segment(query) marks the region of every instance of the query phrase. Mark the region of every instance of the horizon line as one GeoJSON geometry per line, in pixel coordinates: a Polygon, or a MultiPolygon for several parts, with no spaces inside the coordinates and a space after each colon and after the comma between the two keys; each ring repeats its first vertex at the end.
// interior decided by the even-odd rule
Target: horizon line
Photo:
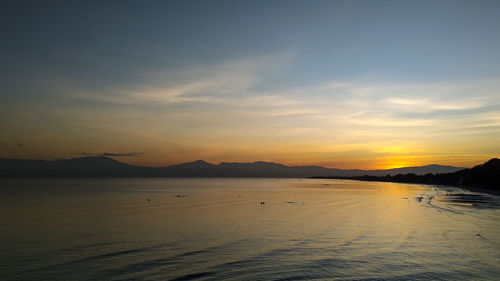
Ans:
{"type": "MultiPolygon", "coordinates": [[[[370,171],[393,170],[408,168],[412,168],[434,166],[451,167],[467,169],[472,167],[463,167],[459,166],[438,164],[434,163],[430,164],[415,166],[407,166],[391,168],[377,169],[368,169],[352,168],[348,169],[344,168],[332,168],[319,165],[289,165],[283,164],[279,162],[258,160],[258,161],[243,162],[229,161],[223,161],[216,164],[200,159],[172,164],[160,166],[147,166],[132,164],[118,160],[112,157],[126,156],[124,155],[117,155],[113,156],[109,155],[91,155],[87,156],[68,158],[40,159],[26,158],[5,158],[1,157],[0,160],[14,160],[37,161],[45,161],[50,162],[79,159],[94,158],[101,158],[110,159],[117,162],[131,166],[139,167],[152,168],[157,168],[170,167],[179,165],[192,163],[199,162],[203,162],[211,165],[218,166],[224,163],[233,164],[250,164],[261,163],[274,164],[281,165],[287,167],[319,167],[327,169],[338,170],[351,170],[370,171]]],[[[490,159],[497,159],[497,157],[494,157],[490,159]]],[[[485,161],[478,164],[474,165],[475,166],[487,161],[485,161]]]]}

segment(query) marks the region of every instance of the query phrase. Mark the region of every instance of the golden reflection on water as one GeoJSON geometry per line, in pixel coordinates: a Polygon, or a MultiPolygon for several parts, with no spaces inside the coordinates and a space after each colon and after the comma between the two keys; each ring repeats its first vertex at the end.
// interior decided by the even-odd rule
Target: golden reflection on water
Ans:
{"type": "Polygon", "coordinates": [[[303,277],[308,278],[409,278],[423,274],[429,277],[451,279],[467,276],[464,271],[487,279],[499,272],[500,226],[497,209],[474,209],[456,204],[452,206],[436,200],[436,190],[420,185],[316,179],[135,179],[87,180],[47,180],[43,184],[35,182],[9,182],[2,192],[0,209],[2,213],[0,224],[1,242],[9,274],[27,279],[38,277],[52,279],[70,275],[72,280],[130,278],[159,280],[187,276],[194,273],[206,274],[217,279],[266,279],[303,277]]]}

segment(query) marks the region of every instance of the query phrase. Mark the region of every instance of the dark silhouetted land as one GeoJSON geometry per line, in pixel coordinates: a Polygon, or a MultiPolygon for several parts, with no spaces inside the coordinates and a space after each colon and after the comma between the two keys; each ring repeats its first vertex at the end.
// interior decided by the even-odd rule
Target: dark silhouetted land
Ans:
{"type": "Polygon", "coordinates": [[[365,175],[361,176],[331,176],[327,177],[319,176],[314,178],[353,179],[351,180],[372,181],[408,183],[415,183],[426,184],[443,185],[463,187],[473,190],[493,192],[494,193],[500,193],[500,159],[494,158],[482,164],[469,169],[463,169],[458,171],[446,173],[429,173],[422,175],[414,173],[399,174],[395,175],[388,174],[384,176],[365,175]]]}

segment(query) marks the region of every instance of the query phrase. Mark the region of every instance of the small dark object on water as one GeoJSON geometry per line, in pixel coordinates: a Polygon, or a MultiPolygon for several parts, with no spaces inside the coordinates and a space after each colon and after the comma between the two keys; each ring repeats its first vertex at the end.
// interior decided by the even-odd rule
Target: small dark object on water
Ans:
{"type": "Polygon", "coordinates": [[[402,197],[402,199],[408,199],[408,197],[402,197]]]}
{"type": "Polygon", "coordinates": [[[182,197],[187,197],[187,195],[176,195],[174,196],[179,198],[182,197]]]}
{"type": "Polygon", "coordinates": [[[423,197],[419,196],[421,197],[415,197],[416,200],[420,202],[422,202],[423,197]]]}
{"type": "Polygon", "coordinates": [[[148,198],[147,201],[150,202],[152,200],[148,198]]]}
{"type": "Polygon", "coordinates": [[[261,201],[260,204],[262,205],[267,204],[263,201],[261,201]]]}

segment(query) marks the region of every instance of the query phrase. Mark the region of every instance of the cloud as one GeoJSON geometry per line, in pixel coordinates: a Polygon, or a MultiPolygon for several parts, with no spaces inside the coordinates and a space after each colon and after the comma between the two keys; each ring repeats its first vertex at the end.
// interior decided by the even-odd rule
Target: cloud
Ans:
{"type": "Polygon", "coordinates": [[[139,85],[129,88],[122,88],[116,87],[108,92],[83,92],[77,91],[76,96],[81,98],[111,103],[134,105],[163,105],[187,103],[224,103],[228,99],[232,99],[238,96],[244,96],[269,74],[286,65],[292,58],[291,52],[282,54],[261,56],[243,59],[232,60],[210,65],[198,65],[175,71],[144,72],[137,75],[144,81],[139,85]]]}
{"type": "Polygon", "coordinates": [[[97,93],[76,91],[79,98],[100,102],[126,106],[150,114],[156,110],[165,116],[179,114],[188,119],[201,115],[208,121],[207,111],[237,115],[233,119],[245,116],[264,117],[285,120],[287,116],[296,119],[299,115],[313,125],[360,124],[378,126],[424,126],[433,125],[435,120],[450,117],[454,115],[471,116],[486,111],[490,112],[496,106],[500,106],[498,90],[500,86],[499,79],[467,81],[445,81],[437,83],[405,83],[388,81],[332,79],[295,87],[271,89],[265,86],[267,82],[275,83],[273,74],[287,72],[293,66],[294,52],[229,60],[212,64],[192,65],[181,70],[140,72],[137,76],[142,82],[137,86],[123,88],[117,87],[97,93]],[[161,107],[169,109],[161,111],[161,107]]]}
{"type": "Polygon", "coordinates": [[[95,156],[114,157],[137,157],[143,154],[144,153],[138,152],[120,153],[97,153],[99,154],[84,152],[79,153],[82,155],[89,156],[95,156]]]}

